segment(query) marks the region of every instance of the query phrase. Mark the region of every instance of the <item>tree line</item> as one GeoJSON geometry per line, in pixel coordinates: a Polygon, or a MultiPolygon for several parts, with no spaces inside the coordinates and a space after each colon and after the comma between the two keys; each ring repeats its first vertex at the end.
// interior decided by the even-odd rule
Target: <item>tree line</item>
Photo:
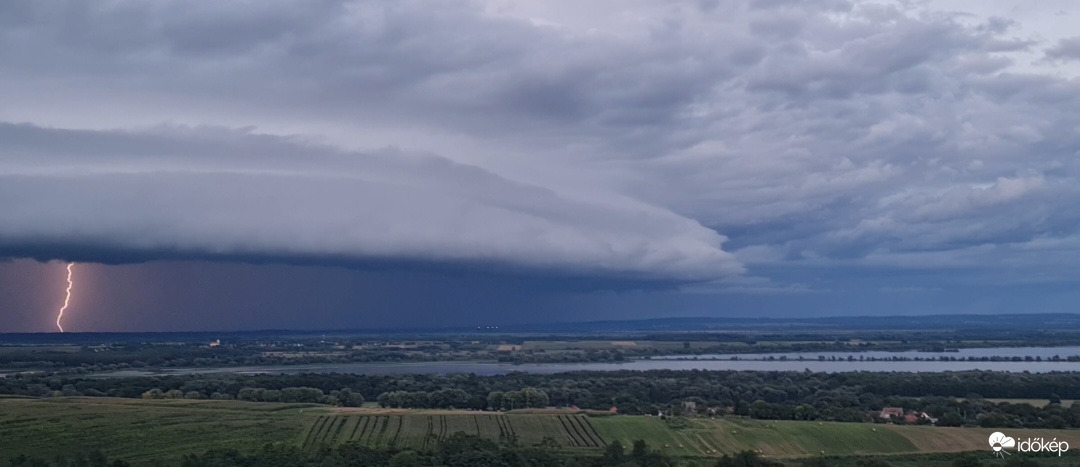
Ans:
{"type": "MultiPolygon", "coordinates": [[[[164,467],[240,467],[273,466],[308,467],[419,467],[434,466],[457,467],[654,467],[699,466],[696,462],[682,463],[651,448],[643,441],[636,441],[628,451],[617,441],[606,447],[602,454],[578,453],[571,455],[559,449],[559,442],[548,437],[536,445],[522,445],[513,439],[492,440],[461,432],[449,436],[432,449],[420,450],[405,450],[393,448],[372,448],[355,442],[309,450],[287,443],[268,444],[252,452],[242,452],[232,449],[211,450],[201,454],[186,455],[177,463],[155,463],[164,467]]],[[[59,456],[51,460],[20,455],[9,460],[9,467],[131,467],[128,462],[118,459],[110,459],[99,451],[73,456],[59,456]]]]}
{"type": "Polygon", "coordinates": [[[1080,428],[1080,404],[1069,407],[1059,401],[1080,398],[1080,373],[1060,372],[1035,374],[976,371],[933,373],[889,373],[861,372],[843,373],[656,370],[652,371],[578,372],[545,375],[520,373],[494,376],[463,374],[439,375],[356,375],[332,374],[272,375],[176,375],[127,378],[91,378],[74,375],[21,375],[0,379],[0,393],[41,397],[70,396],[233,399],[269,402],[304,402],[351,406],[374,400],[385,407],[448,408],[480,410],[509,410],[532,407],[555,406],[605,410],[615,406],[620,413],[635,414],[657,413],[688,414],[688,405],[700,416],[729,414],[764,419],[855,421],[881,421],[876,412],[887,406],[901,407],[910,412],[925,412],[943,425],[970,426],[1080,428]],[[986,400],[991,398],[1012,399],[1046,399],[1052,403],[1044,407],[986,400]]]}

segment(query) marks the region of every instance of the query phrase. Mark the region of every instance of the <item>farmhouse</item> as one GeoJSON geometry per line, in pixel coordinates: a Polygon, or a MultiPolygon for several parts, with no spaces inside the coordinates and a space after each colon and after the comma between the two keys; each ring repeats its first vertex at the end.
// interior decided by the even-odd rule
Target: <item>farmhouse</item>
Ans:
{"type": "Polygon", "coordinates": [[[904,416],[904,409],[901,407],[884,407],[880,412],[879,417],[883,419],[890,419],[894,417],[900,418],[904,416]]]}

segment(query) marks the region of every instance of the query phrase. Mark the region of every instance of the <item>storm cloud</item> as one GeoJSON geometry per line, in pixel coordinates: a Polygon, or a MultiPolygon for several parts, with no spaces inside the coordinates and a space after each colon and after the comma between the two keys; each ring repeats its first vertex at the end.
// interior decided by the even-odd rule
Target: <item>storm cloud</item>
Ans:
{"type": "Polygon", "coordinates": [[[66,252],[62,259],[80,261],[143,255],[145,259],[230,257],[340,263],[400,260],[415,262],[477,262],[584,273],[663,279],[702,280],[740,272],[742,266],[721,248],[723,237],[692,220],[640,203],[600,203],[564,197],[546,189],[512,182],[481,169],[429,155],[412,155],[390,150],[375,154],[347,153],[283,138],[217,129],[161,128],[136,133],[57,130],[8,125],[0,127],[4,173],[0,178],[0,198],[11,200],[0,212],[0,237],[8,254],[66,252]],[[97,251],[103,257],[79,257],[83,250],[97,251]]]}
{"type": "MultiPolygon", "coordinates": [[[[957,291],[956,297],[899,311],[962,301],[977,286],[1015,286],[1019,298],[1034,282],[1053,289],[1075,284],[1080,244],[1080,68],[1069,3],[984,5],[980,2],[625,2],[357,2],[4,2],[0,12],[0,256],[121,263],[166,260],[262,261],[361,268],[382,264],[664,284],[694,284],[681,295],[664,292],[665,300],[693,302],[695,311],[732,303],[754,310],[753,297],[845,294],[858,281],[860,301],[891,300],[897,290],[957,291]]],[[[805,311],[853,311],[852,299],[827,297],[805,311]]]]}

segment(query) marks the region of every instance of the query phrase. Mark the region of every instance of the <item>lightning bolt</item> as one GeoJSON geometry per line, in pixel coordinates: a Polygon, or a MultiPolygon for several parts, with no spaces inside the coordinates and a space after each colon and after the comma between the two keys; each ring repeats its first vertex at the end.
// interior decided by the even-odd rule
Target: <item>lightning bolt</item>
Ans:
{"type": "Polygon", "coordinates": [[[56,325],[62,334],[64,330],[61,324],[61,320],[64,314],[64,311],[68,308],[71,296],[71,291],[73,284],[72,275],[73,271],[72,269],[75,264],[73,261],[67,264],[67,287],[65,292],[66,294],[63,306],[59,310],[56,320],[56,325]]]}

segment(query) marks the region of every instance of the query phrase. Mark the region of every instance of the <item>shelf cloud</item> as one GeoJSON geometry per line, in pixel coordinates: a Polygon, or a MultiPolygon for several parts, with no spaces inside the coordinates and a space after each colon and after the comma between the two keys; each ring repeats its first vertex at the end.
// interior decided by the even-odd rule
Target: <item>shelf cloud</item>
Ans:
{"type": "MultiPolygon", "coordinates": [[[[119,2],[73,1],[0,3],[0,257],[123,263],[170,260],[464,271],[624,282],[634,288],[691,286],[661,301],[675,310],[713,312],[722,302],[762,310],[768,302],[801,309],[855,312],[879,290],[933,290],[939,305],[987,295],[977,287],[1009,290],[1008,304],[1037,299],[1052,311],[1072,298],[1031,290],[1032,286],[1074,290],[1080,234],[1080,64],[1072,2],[716,1],[395,1],[119,2]],[[861,299],[848,299],[855,283],[861,299]]],[[[928,302],[912,303],[899,311],[925,310],[928,302]]]]}
{"type": "Polygon", "coordinates": [[[475,166],[461,165],[431,154],[409,154],[393,150],[371,153],[345,152],[292,139],[217,128],[158,128],[135,132],[55,130],[26,125],[4,125],[0,127],[2,167],[0,197],[9,201],[0,208],[0,250],[11,256],[34,256],[44,259],[116,262],[195,258],[281,261],[302,264],[362,265],[369,262],[457,263],[514,269],[660,280],[708,280],[739,273],[743,267],[721,247],[725,238],[692,220],[663,209],[636,202],[609,203],[567,197],[543,188],[507,180],[475,166]]]}

